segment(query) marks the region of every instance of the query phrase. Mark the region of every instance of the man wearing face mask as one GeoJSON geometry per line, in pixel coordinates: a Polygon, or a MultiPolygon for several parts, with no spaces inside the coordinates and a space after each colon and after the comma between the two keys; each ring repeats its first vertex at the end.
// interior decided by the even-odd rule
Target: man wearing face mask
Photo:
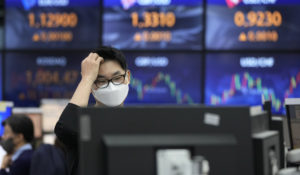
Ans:
{"type": "Polygon", "coordinates": [[[2,126],[4,126],[4,133],[2,137],[1,144],[3,148],[7,153],[3,159],[0,171],[0,175],[30,175],[30,168],[31,160],[33,153],[32,147],[30,143],[34,137],[34,133],[33,124],[31,120],[27,116],[21,115],[13,115],[2,122],[2,126]]]}
{"type": "Polygon", "coordinates": [[[69,103],[66,107],[61,115],[59,120],[56,125],[55,132],[58,138],[66,147],[66,158],[68,169],[68,174],[74,175],[78,175],[78,149],[77,145],[78,127],[78,120],[76,116],[78,108],[87,106],[88,104],[90,94],[92,93],[96,101],[95,106],[105,106],[112,107],[123,106],[123,103],[128,94],[130,78],[130,72],[127,68],[125,57],[122,52],[114,48],[103,46],[96,51],[88,55],[81,63],[81,73],[82,77],[69,103]]]}

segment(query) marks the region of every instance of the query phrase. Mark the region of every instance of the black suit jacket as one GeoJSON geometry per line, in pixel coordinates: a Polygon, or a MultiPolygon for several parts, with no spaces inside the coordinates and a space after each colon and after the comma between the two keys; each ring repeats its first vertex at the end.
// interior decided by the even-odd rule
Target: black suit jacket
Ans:
{"type": "Polygon", "coordinates": [[[33,154],[33,150],[24,150],[16,160],[12,162],[11,166],[9,168],[9,172],[6,172],[5,168],[0,170],[0,175],[30,175],[30,169],[31,159],[33,154]]]}
{"type": "Polygon", "coordinates": [[[30,175],[67,175],[67,169],[64,154],[62,150],[52,145],[47,144],[43,144],[39,146],[39,147],[34,153],[32,157],[30,173],[30,175]]]}

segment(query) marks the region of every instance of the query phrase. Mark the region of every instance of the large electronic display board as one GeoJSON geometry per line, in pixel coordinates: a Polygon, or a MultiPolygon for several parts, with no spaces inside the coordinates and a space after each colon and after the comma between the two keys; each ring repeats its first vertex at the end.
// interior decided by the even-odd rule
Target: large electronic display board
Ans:
{"type": "Polygon", "coordinates": [[[287,50],[300,49],[300,39],[299,35],[300,21],[298,18],[300,9],[300,0],[207,0],[206,29],[206,48],[213,50],[274,50],[287,50]]]}
{"type": "MultiPolygon", "coordinates": [[[[149,53],[125,52],[129,68],[131,72],[131,80],[129,93],[125,103],[130,105],[153,104],[199,104],[201,101],[202,58],[200,53],[192,53],[188,54],[182,53],[149,53]]],[[[39,106],[41,98],[71,98],[80,80],[80,68],[81,62],[89,53],[57,53],[53,54],[49,53],[45,54],[19,53],[9,52],[5,55],[6,61],[5,68],[5,99],[14,101],[15,106],[39,106]]],[[[92,95],[90,101],[91,104],[95,102],[92,95]]]]}
{"type": "Polygon", "coordinates": [[[284,98],[300,97],[300,60],[300,54],[233,54],[229,53],[219,54],[211,54],[207,54],[206,66],[205,103],[211,105],[262,105],[262,99],[272,101],[272,112],[278,114],[284,114],[285,110],[284,103],[284,98]]]}
{"type": "Polygon", "coordinates": [[[41,98],[71,98],[79,81],[81,80],[80,69],[81,61],[88,56],[88,52],[84,53],[80,52],[64,53],[65,52],[59,53],[23,53],[7,52],[5,56],[5,84],[4,88],[6,100],[14,101],[15,106],[19,107],[26,106],[39,106],[41,98]]]}
{"type": "Polygon", "coordinates": [[[96,48],[100,43],[100,0],[20,0],[6,0],[5,5],[6,5],[5,36],[6,41],[5,45],[7,49],[83,49],[96,48]]]}
{"type": "Polygon", "coordinates": [[[155,53],[151,52],[145,53],[125,53],[128,61],[128,66],[131,72],[131,80],[129,94],[124,104],[199,104],[201,101],[201,86],[202,68],[201,70],[202,62],[202,55],[198,53],[192,53],[188,54],[184,53],[167,53],[161,52],[155,53]]]}
{"type": "Polygon", "coordinates": [[[203,15],[203,4],[202,0],[120,0],[104,0],[103,27],[103,43],[106,45],[111,45],[123,49],[145,49],[149,50],[154,49],[165,49],[172,50],[181,49],[198,50],[202,49],[203,15]]]}

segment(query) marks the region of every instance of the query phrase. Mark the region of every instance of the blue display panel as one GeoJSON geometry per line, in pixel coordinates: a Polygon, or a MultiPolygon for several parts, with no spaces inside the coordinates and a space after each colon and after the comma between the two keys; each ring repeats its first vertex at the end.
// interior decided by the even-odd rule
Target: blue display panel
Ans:
{"type": "Polygon", "coordinates": [[[300,20],[298,19],[300,8],[300,0],[207,0],[206,31],[206,45],[208,49],[217,50],[221,49],[226,50],[237,49],[235,50],[246,49],[254,49],[258,50],[273,49],[282,49],[291,50],[300,48],[300,33],[298,29],[300,28],[300,20]]]}
{"type": "MultiPolygon", "coordinates": [[[[4,101],[0,101],[0,121],[2,124],[2,121],[9,117],[12,114],[13,102],[4,101]]],[[[0,126],[0,136],[2,136],[4,132],[4,128],[1,124],[0,126]]]]}
{"type": "Polygon", "coordinates": [[[5,35],[6,43],[5,45],[7,49],[65,49],[63,48],[72,49],[80,48],[82,49],[99,47],[100,39],[100,4],[99,0],[21,0],[6,0],[5,4],[6,6],[5,35]]]}
{"type": "Polygon", "coordinates": [[[2,74],[3,69],[2,56],[2,52],[0,55],[0,100],[2,100],[3,88],[2,83],[3,79],[2,74]]]}
{"type": "Polygon", "coordinates": [[[206,73],[205,96],[205,103],[211,105],[258,105],[262,104],[262,95],[265,100],[272,100],[272,112],[279,114],[284,114],[285,110],[284,103],[284,98],[296,97],[300,98],[300,54],[235,54],[226,53],[222,54],[208,54],[206,62],[206,73]]]}
{"type": "Polygon", "coordinates": [[[203,4],[202,0],[188,0],[190,1],[181,0],[104,0],[103,33],[103,43],[106,45],[111,45],[121,49],[145,49],[149,50],[154,49],[166,49],[170,50],[177,49],[202,50],[202,42],[203,22],[202,18],[203,14],[203,4]]]}
{"type": "Polygon", "coordinates": [[[201,99],[201,68],[202,62],[201,54],[195,53],[185,54],[187,53],[154,53],[125,53],[128,61],[128,65],[131,72],[131,80],[129,94],[124,104],[191,104],[200,103],[201,99]]]}
{"type": "Polygon", "coordinates": [[[39,106],[40,99],[45,98],[71,98],[81,77],[80,74],[80,66],[83,59],[88,56],[88,53],[77,52],[67,53],[64,52],[60,53],[46,53],[42,54],[34,53],[30,54],[26,53],[18,53],[8,52],[5,56],[5,99],[7,100],[14,101],[15,105],[19,107],[26,106],[39,106]]]}

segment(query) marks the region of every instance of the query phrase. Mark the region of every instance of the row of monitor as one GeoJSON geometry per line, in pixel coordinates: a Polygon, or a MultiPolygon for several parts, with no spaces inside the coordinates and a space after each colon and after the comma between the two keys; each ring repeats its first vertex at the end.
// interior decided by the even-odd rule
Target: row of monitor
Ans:
{"type": "MultiPolygon", "coordinates": [[[[198,171],[208,173],[213,175],[222,173],[237,174],[267,174],[266,172],[276,172],[279,167],[284,168],[281,163],[285,159],[279,155],[284,149],[280,145],[289,143],[288,148],[299,148],[299,104],[299,99],[286,99],[287,117],[287,123],[277,119],[268,124],[268,116],[266,112],[262,112],[245,107],[223,107],[187,106],[179,108],[175,106],[155,107],[98,108],[83,108],[79,110],[80,122],[79,133],[80,173],[85,174],[120,174],[120,172],[131,172],[131,174],[156,174],[161,175],[173,170],[177,172],[187,172],[186,166],[196,165],[198,171]],[[276,122],[279,127],[274,131],[269,131],[276,122]],[[285,133],[288,137],[280,139],[285,133]],[[173,166],[179,168],[174,170],[173,166]]],[[[39,139],[46,136],[41,127],[41,123],[47,118],[45,114],[41,115],[41,111],[27,108],[14,108],[12,111],[13,103],[0,101],[0,121],[4,120],[12,114],[26,114],[33,121],[35,130],[35,138],[39,139]]],[[[0,135],[3,135],[3,127],[0,127],[0,135]]],[[[55,103],[57,110],[59,107],[59,103],[55,103]]]]}
{"type": "MultiPolygon", "coordinates": [[[[80,159],[79,164],[81,174],[120,174],[120,172],[124,172],[132,174],[155,174],[160,175],[165,174],[170,171],[179,172],[186,172],[182,174],[189,174],[186,166],[196,163],[199,172],[206,172],[213,175],[222,173],[231,174],[258,174],[264,171],[271,172],[277,171],[283,158],[278,155],[282,150],[279,146],[279,135],[286,131],[269,131],[269,124],[263,122],[268,121],[267,112],[256,112],[248,107],[222,107],[190,106],[180,107],[172,106],[158,107],[152,106],[150,107],[100,108],[83,108],[78,111],[80,125],[79,126],[78,139],[80,159]],[[257,161],[262,161],[261,165],[257,166],[257,161]],[[278,167],[274,171],[273,166],[278,167]],[[260,142],[255,144],[254,140],[260,142]],[[187,152],[183,156],[182,152],[187,152]],[[254,119],[259,122],[254,122],[254,119]],[[177,167],[175,170],[173,166],[177,167]]],[[[4,102],[0,102],[0,119],[1,121],[10,116],[11,113],[16,114],[22,112],[15,107],[12,113],[12,103],[4,102]]],[[[33,115],[28,115],[33,113],[23,111],[33,120],[36,131],[41,131],[41,127],[39,124],[47,116],[33,115]]],[[[297,113],[300,108],[287,108],[289,112],[288,118],[292,120],[300,118],[297,113]]],[[[293,132],[293,136],[289,130],[290,137],[295,141],[299,141],[298,132],[293,132]]],[[[37,139],[41,137],[39,132],[39,136],[35,135],[37,139]]],[[[294,142],[297,146],[299,142],[294,142]]]]}
{"type": "MultiPolygon", "coordinates": [[[[187,106],[178,108],[174,106],[157,107],[153,106],[149,107],[103,108],[83,108],[79,110],[80,131],[79,137],[80,169],[81,173],[98,174],[119,174],[119,172],[130,172],[134,174],[161,174],[176,165],[180,171],[186,170],[187,166],[196,163],[199,171],[211,174],[219,174],[224,171],[233,174],[252,174],[255,168],[255,175],[264,171],[273,172],[278,170],[285,158],[278,156],[284,149],[280,147],[281,144],[290,142],[288,148],[299,148],[299,99],[286,99],[288,112],[287,117],[288,123],[280,121],[278,131],[268,131],[275,119],[269,125],[267,112],[257,112],[247,107],[223,107],[187,106]],[[281,134],[290,137],[290,141],[286,138],[280,141],[281,134]],[[182,155],[182,151],[188,154],[182,155]],[[257,165],[258,160],[262,163],[257,165]],[[278,168],[273,169],[273,165],[278,168]],[[289,127],[284,129],[281,127],[289,127]]],[[[45,114],[41,115],[41,111],[27,108],[13,108],[13,103],[0,101],[0,121],[4,120],[12,114],[26,114],[33,121],[35,130],[35,138],[39,139],[46,136],[41,127],[41,123],[47,118],[45,114]]],[[[3,135],[3,127],[0,127],[0,135],[3,135]]],[[[56,107],[60,108],[56,102],[56,107]]]]}
{"type": "Polygon", "coordinates": [[[10,50],[53,49],[92,49],[102,45],[110,45],[125,50],[252,50],[299,50],[300,42],[298,30],[300,23],[297,17],[300,6],[300,2],[296,0],[214,0],[192,0],[186,1],[178,0],[56,0],[5,0],[5,17],[4,32],[4,49],[10,50]]]}
{"type": "Polygon", "coordinates": [[[100,175],[104,174],[115,175],[123,173],[127,174],[162,175],[169,175],[180,174],[184,175],[197,174],[204,174],[217,175],[222,174],[241,175],[262,175],[277,174],[280,169],[286,167],[285,148],[299,148],[299,140],[300,98],[286,98],[287,116],[279,119],[272,117],[269,110],[263,112],[254,108],[233,106],[229,107],[192,106],[179,108],[173,106],[161,107],[154,107],[96,108],[91,107],[78,109],[79,129],[78,135],[79,153],[79,166],[80,174],[100,175]],[[290,147],[286,145],[289,141],[283,137],[286,133],[290,138],[290,147]],[[288,122],[281,120],[287,118],[288,122]]]}
{"type": "MultiPolygon", "coordinates": [[[[208,105],[255,105],[262,104],[262,100],[272,100],[272,109],[275,114],[284,114],[284,98],[300,97],[300,61],[300,54],[263,54],[259,53],[253,54],[213,53],[206,54],[177,52],[175,53],[161,52],[157,53],[153,52],[124,52],[127,58],[128,66],[132,74],[129,95],[125,102],[126,105],[143,104],[197,104],[204,103],[208,105]]],[[[80,64],[83,58],[87,56],[89,52],[73,52],[37,53],[15,52],[6,52],[2,61],[3,74],[2,79],[3,85],[1,86],[3,94],[2,100],[14,101],[16,107],[33,106],[39,106],[40,100],[44,98],[70,98],[72,95],[80,79],[80,64]]]]}

